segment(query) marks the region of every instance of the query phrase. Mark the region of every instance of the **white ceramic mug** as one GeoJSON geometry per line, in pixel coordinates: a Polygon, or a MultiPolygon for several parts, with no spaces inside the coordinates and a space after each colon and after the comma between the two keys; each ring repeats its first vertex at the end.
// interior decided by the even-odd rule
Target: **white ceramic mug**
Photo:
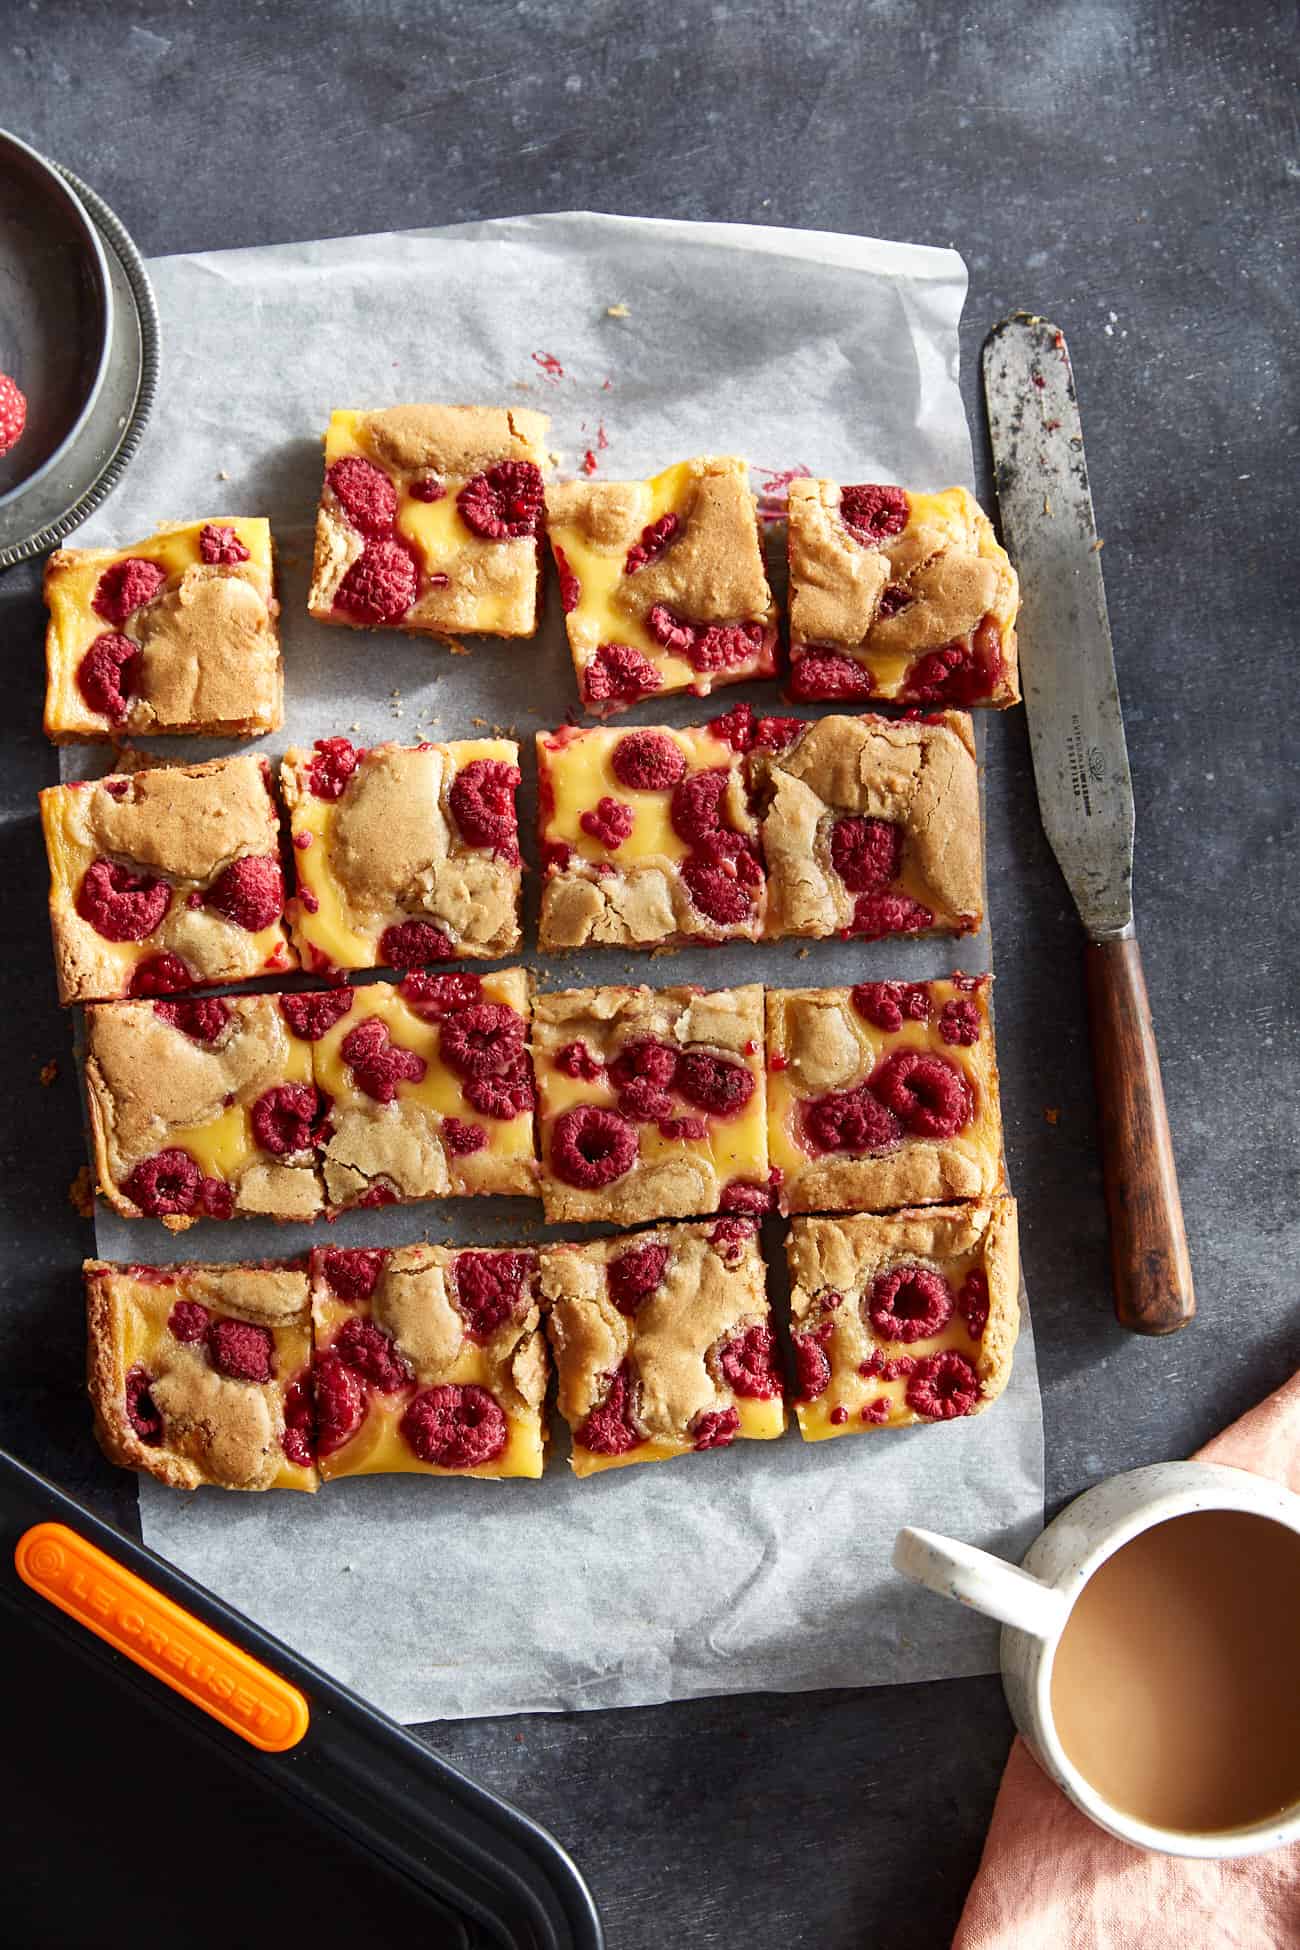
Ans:
{"type": "Polygon", "coordinates": [[[1051,1700],[1052,1665],[1063,1628],[1082,1589],[1103,1562],[1140,1533],[1171,1518],[1202,1511],[1242,1512],[1276,1521],[1300,1536],[1300,1499],[1280,1484],[1241,1470],[1199,1462],[1173,1462],[1146,1467],[1113,1477],[1082,1494],[1039,1535],[1019,1568],[976,1548],[924,1530],[905,1528],[897,1534],[892,1563],[908,1578],[1002,1622],[1002,1679],[1014,1721],[1044,1769],[1081,1811],[1108,1832],[1131,1844],[1171,1854],[1205,1858],[1243,1857],[1300,1840],[1300,1800],[1274,1817],[1252,1826],[1202,1834],[1153,1827],[1112,1806],[1071,1763],[1058,1736],[1051,1700]]]}

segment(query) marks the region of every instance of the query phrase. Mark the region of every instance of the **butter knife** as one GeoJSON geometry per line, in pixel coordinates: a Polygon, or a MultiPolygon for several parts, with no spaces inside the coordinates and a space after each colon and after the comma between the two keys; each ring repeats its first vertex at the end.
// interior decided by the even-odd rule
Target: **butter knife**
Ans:
{"type": "Polygon", "coordinates": [[[993,329],[983,349],[983,376],[1003,537],[1022,582],[1021,675],[1042,821],[1086,931],[1086,978],[1117,1319],[1129,1330],[1151,1335],[1175,1332],[1194,1318],[1195,1300],[1169,1125],[1132,907],[1134,815],[1133,796],[1081,424],[1068,348],[1061,330],[1042,318],[1017,312],[993,329]]]}

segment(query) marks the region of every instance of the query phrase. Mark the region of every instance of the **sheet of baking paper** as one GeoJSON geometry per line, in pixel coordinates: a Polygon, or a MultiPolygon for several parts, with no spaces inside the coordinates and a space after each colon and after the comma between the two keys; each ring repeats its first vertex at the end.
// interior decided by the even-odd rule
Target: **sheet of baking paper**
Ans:
{"type": "MultiPolygon", "coordinates": [[[[839,236],[572,215],[169,259],[151,265],[164,325],[164,381],[154,422],[124,485],[77,540],[124,542],[167,519],[269,513],[281,554],[287,724],[267,750],[341,731],[360,741],[469,734],[485,723],[531,733],[564,720],[576,697],[555,600],[536,643],[472,645],[469,656],[399,636],[318,627],[303,612],[322,432],[330,408],[430,399],[523,403],[549,410],[563,469],[638,475],[693,452],[740,452],[774,476],[793,468],[935,488],[972,479],[970,449],[956,379],[964,268],[955,253],[839,236]]],[[[176,1495],[142,1483],[143,1534],[149,1544],[401,1719],[642,1703],[713,1692],[878,1684],[986,1671],[996,1666],[995,1629],[904,1584],[888,1566],[898,1524],[931,1525],[1018,1556],[1042,1518],[1041,1415],[1032,1346],[1026,1326],[1011,1387],[991,1413],[966,1423],[801,1447],[799,1437],[573,1481],[562,1432],[541,1482],[500,1484],[390,1477],[339,1483],[320,1496],[176,1495]]],[[[633,979],[802,985],[987,967],[988,938],[960,943],[736,945],[655,959],[612,950],[535,966],[548,987],[633,979]]],[[[546,1236],[530,1201],[479,1201],[350,1214],[330,1232],[336,1243],[533,1241],[546,1236]]],[[[100,1210],[99,1250],[118,1259],[290,1254],[311,1243],[308,1228],[207,1224],[177,1240],[154,1224],[125,1225],[100,1210]]],[[[642,704],[627,721],[689,723],[716,708],[684,699],[642,704]]],[[[765,1228],[776,1304],[784,1308],[781,1224],[765,1228]]],[[[531,844],[534,767],[525,754],[525,852],[531,844]]]]}

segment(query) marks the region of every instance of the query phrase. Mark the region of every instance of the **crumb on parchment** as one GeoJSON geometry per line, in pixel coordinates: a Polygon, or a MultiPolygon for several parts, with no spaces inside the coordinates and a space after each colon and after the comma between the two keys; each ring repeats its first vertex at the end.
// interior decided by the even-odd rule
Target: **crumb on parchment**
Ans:
{"type": "Polygon", "coordinates": [[[94,1203],[95,1185],[90,1168],[83,1164],[69,1185],[67,1194],[69,1202],[82,1218],[91,1219],[94,1214],[94,1203]]]}
{"type": "Polygon", "coordinates": [[[59,1065],[57,1059],[50,1059],[40,1066],[39,1074],[39,1081],[43,1087],[48,1088],[56,1082],[60,1073],[59,1065]]]}

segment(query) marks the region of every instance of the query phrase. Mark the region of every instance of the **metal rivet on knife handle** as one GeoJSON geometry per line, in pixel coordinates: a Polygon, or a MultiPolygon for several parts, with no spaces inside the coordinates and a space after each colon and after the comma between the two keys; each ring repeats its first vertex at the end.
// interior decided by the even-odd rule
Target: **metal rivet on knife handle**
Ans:
{"type": "Polygon", "coordinates": [[[1061,330],[1047,320],[1021,313],[1004,320],[985,341],[983,373],[1003,538],[1021,579],[1022,605],[1018,628],[1023,689],[1042,821],[1088,935],[1088,983],[1117,1318],[1127,1328],[1149,1334],[1170,1333],[1192,1320],[1195,1302],[1163,1089],[1132,917],[1133,797],[1081,425],[1068,349],[1061,330]]]}

